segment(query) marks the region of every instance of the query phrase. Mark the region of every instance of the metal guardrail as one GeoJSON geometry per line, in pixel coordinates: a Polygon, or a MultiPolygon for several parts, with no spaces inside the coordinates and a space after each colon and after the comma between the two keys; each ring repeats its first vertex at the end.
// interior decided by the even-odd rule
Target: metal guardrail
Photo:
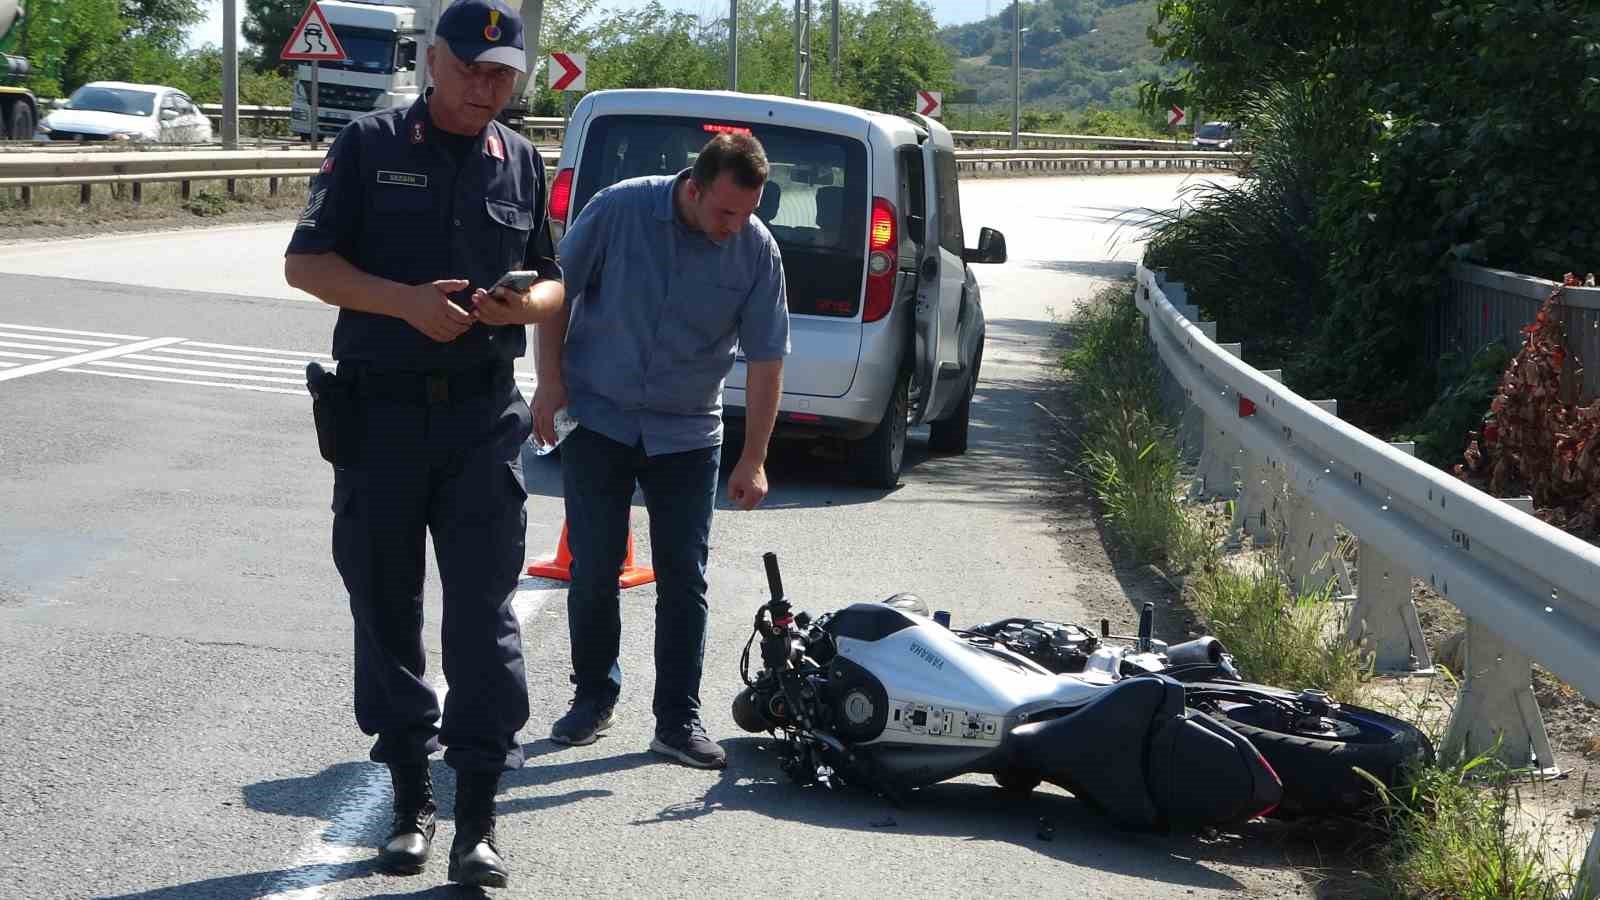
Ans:
{"type": "MultiPolygon", "coordinates": [[[[1457,262],[1451,268],[1448,299],[1441,302],[1428,328],[1426,346],[1429,359],[1436,361],[1446,352],[1455,351],[1468,357],[1489,343],[1497,342],[1513,353],[1523,344],[1522,327],[1533,322],[1539,308],[1559,283],[1522,274],[1457,262]]],[[[1600,305],[1600,288],[1568,287],[1554,308],[1577,359],[1589,361],[1583,370],[1582,392],[1587,397],[1600,396],[1600,305]]]]}
{"type": "MultiPolygon", "coordinates": [[[[144,149],[113,150],[77,153],[13,153],[0,156],[0,189],[15,189],[24,208],[33,205],[36,188],[76,185],[80,188],[80,204],[89,204],[94,184],[131,184],[131,200],[141,201],[143,183],[180,182],[186,199],[192,182],[228,180],[230,194],[239,179],[268,178],[270,193],[276,193],[280,179],[315,175],[326,151],[286,145],[281,148],[227,151],[215,149],[163,152],[144,149]]],[[[1150,172],[1203,168],[1228,168],[1236,159],[1216,154],[1151,151],[1032,151],[1020,152],[976,150],[956,152],[958,169],[972,175],[1015,175],[1098,172],[1150,172]]],[[[547,166],[554,164],[555,154],[546,154],[547,166]]]]}
{"type": "MultiPolygon", "coordinates": [[[[1466,664],[1457,700],[1442,749],[1446,755],[1496,751],[1512,766],[1551,772],[1556,766],[1531,684],[1534,660],[1592,699],[1600,695],[1600,549],[1534,518],[1529,499],[1499,500],[1414,458],[1408,445],[1387,444],[1336,418],[1336,401],[1307,401],[1280,382],[1278,373],[1258,371],[1244,362],[1240,344],[1217,345],[1215,323],[1200,322],[1182,287],[1139,265],[1135,301],[1147,318],[1150,341],[1184,406],[1184,443],[1199,456],[1197,492],[1234,499],[1237,533],[1279,548],[1294,579],[1310,578],[1330,559],[1345,594],[1354,598],[1348,634],[1374,652],[1379,671],[1421,672],[1433,668],[1411,595],[1411,578],[1419,578],[1467,615],[1466,664]],[[1335,550],[1337,525],[1360,540],[1354,579],[1335,550]]],[[[1585,862],[1591,893],[1600,885],[1600,833],[1598,828],[1585,862]]]]}
{"type": "MultiPolygon", "coordinates": [[[[1087,149],[1092,148],[1194,150],[1190,141],[1110,136],[1020,132],[1017,137],[1023,149],[1087,149]]],[[[965,144],[970,148],[1010,149],[1011,132],[952,130],[952,137],[960,144],[965,144]]]]}
{"type": "MultiPolygon", "coordinates": [[[[1193,147],[1190,141],[1115,136],[1021,132],[1018,136],[1021,150],[1124,149],[1187,151],[1218,154],[1193,147]]],[[[959,146],[969,149],[989,149],[1010,150],[1011,132],[967,130],[952,130],[951,134],[959,146]]],[[[524,131],[532,139],[544,138],[558,144],[562,139],[566,120],[559,117],[527,117],[524,131]]],[[[263,122],[289,122],[291,107],[253,105],[239,105],[240,120],[263,122]]],[[[223,108],[220,104],[199,104],[197,108],[219,126],[223,108]]],[[[47,108],[51,101],[40,100],[47,108]]]]}

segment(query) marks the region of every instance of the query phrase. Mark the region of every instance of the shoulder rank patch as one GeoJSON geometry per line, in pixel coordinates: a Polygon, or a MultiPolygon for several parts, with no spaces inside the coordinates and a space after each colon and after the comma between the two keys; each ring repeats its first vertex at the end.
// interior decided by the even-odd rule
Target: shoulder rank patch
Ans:
{"type": "Polygon", "coordinates": [[[491,132],[486,138],[486,150],[487,154],[497,160],[504,161],[506,157],[504,144],[500,137],[496,134],[491,132]]]}
{"type": "Polygon", "coordinates": [[[376,176],[377,183],[422,188],[427,188],[428,178],[426,174],[379,170],[376,176]]]}

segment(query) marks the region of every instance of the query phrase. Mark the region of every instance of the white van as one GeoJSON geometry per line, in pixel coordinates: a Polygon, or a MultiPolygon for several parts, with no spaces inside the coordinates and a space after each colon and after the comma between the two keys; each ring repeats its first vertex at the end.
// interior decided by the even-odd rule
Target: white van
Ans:
{"type": "MultiPolygon", "coordinates": [[[[966,449],[970,403],[981,366],[985,324],[979,288],[967,264],[1005,262],[1004,236],[983,227],[976,250],[965,248],[953,138],[940,123],[914,114],[894,115],[789,98],[722,92],[653,89],[591,92],[577,104],[566,131],[548,206],[556,238],[600,189],[630,177],[674,174],[692,165],[699,150],[713,134],[731,129],[747,130],[763,142],[772,171],[757,214],[776,238],[783,257],[791,318],[791,355],[787,358],[776,436],[840,441],[848,446],[856,479],[877,487],[893,487],[901,472],[908,427],[929,423],[933,451],[959,453],[966,449]]],[[[742,436],[745,366],[739,361],[725,384],[725,412],[730,440],[742,436]]]]}

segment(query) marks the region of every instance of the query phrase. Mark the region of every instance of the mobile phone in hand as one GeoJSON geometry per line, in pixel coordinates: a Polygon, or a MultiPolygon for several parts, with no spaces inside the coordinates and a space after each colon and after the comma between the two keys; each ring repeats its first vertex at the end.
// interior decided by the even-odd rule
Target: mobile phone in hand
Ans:
{"type": "Polygon", "coordinates": [[[507,272],[491,287],[490,292],[499,287],[506,287],[517,293],[522,293],[527,291],[538,277],[538,272],[531,270],[513,270],[507,272]]]}

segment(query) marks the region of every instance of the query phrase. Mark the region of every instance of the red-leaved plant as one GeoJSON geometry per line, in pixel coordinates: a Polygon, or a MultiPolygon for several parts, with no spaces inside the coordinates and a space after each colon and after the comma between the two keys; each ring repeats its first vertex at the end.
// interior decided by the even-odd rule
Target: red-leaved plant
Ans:
{"type": "MultiPolygon", "coordinates": [[[[1533,323],[1522,328],[1526,339],[1501,378],[1480,432],[1473,432],[1462,463],[1454,467],[1455,475],[1496,496],[1532,496],[1538,518],[1578,535],[1592,538],[1600,527],[1600,398],[1586,406],[1563,400],[1563,376],[1569,362],[1564,330],[1553,308],[1567,287],[1583,283],[1569,272],[1542,305],[1533,323]]],[[[1565,377],[1577,380],[1582,370],[1574,356],[1565,377]]]]}

